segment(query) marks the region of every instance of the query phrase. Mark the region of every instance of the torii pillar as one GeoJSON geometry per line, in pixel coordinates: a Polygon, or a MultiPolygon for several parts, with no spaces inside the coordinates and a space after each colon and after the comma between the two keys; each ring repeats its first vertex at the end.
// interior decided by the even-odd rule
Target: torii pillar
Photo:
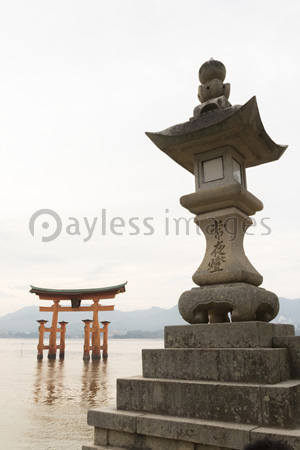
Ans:
{"type": "Polygon", "coordinates": [[[62,321],[58,323],[61,325],[60,334],[60,343],[59,347],[60,351],[59,356],[60,359],[64,359],[65,349],[65,340],[66,326],[68,323],[69,322],[62,321]]]}
{"type": "Polygon", "coordinates": [[[105,360],[108,356],[108,325],[111,323],[107,321],[103,321],[101,322],[102,324],[104,329],[103,330],[103,338],[102,355],[105,360]]]}
{"type": "Polygon", "coordinates": [[[57,331],[58,317],[59,299],[55,298],[56,299],[53,299],[54,304],[53,305],[53,311],[52,322],[49,341],[49,346],[48,359],[56,359],[56,352],[57,348],[56,343],[56,337],[57,331]]]}
{"type": "Polygon", "coordinates": [[[101,355],[100,350],[101,352],[100,333],[100,329],[98,313],[98,306],[99,300],[95,299],[93,299],[94,303],[92,307],[93,307],[93,316],[92,337],[92,360],[96,360],[101,359],[101,355]]]}
{"type": "Polygon", "coordinates": [[[88,319],[83,320],[83,321],[85,325],[84,330],[84,346],[83,359],[86,360],[90,360],[90,336],[91,330],[90,326],[93,321],[89,319],[88,319]]]}
{"type": "Polygon", "coordinates": [[[45,324],[49,322],[46,320],[37,320],[37,321],[39,324],[39,342],[37,348],[38,352],[37,354],[37,358],[38,360],[42,360],[43,359],[44,341],[44,334],[46,330],[45,329],[45,324]]]}

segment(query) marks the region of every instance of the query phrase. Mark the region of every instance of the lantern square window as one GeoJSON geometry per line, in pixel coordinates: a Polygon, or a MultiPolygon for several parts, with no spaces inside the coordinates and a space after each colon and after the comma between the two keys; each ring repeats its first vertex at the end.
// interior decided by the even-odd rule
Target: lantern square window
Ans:
{"type": "Polygon", "coordinates": [[[233,178],[238,182],[241,184],[242,184],[242,173],[241,166],[234,158],[233,161],[233,178]]]}
{"type": "Polygon", "coordinates": [[[204,160],[202,164],[204,183],[217,180],[224,178],[224,176],[223,157],[220,157],[212,159],[205,161],[204,160]]]}

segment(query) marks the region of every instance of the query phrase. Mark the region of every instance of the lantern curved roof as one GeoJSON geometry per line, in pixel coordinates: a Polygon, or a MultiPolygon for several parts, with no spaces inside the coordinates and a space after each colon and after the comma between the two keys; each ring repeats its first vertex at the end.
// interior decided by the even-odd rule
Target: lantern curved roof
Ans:
{"type": "Polygon", "coordinates": [[[251,167],[277,160],[281,157],[287,147],[276,144],[269,136],[266,132],[261,120],[257,103],[256,97],[252,97],[245,105],[229,107],[221,109],[216,109],[202,114],[200,117],[194,118],[187,122],[181,123],[156,133],[146,132],[146,134],[153,142],[160,149],[176,162],[189,171],[194,174],[194,156],[218,148],[226,146],[231,146],[239,153],[243,160],[245,167],[251,167]]]}

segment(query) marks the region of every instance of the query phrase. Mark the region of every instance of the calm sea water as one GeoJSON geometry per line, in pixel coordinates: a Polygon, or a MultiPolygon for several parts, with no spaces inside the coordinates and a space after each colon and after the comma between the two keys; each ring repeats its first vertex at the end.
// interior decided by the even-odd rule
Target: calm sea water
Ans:
{"type": "Polygon", "coordinates": [[[82,444],[93,441],[93,429],[87,425],[86,420],[88,409],[104,405],[115,406],[116,384],[116,378],[142,374],[141,352],[142,348],[163,348],[163,340],[109,340],[109,357],[107,361],[97,361],[83,362],[82,357],[83,343],[79,340],[67,340],[66,344],[65,361],[48,361],[46,350],[42,361],[36,361],[36,340],[0,339],[0,408],[1,412],[0,429],[0,448],[4,450],[81,450],[82,444]]]}

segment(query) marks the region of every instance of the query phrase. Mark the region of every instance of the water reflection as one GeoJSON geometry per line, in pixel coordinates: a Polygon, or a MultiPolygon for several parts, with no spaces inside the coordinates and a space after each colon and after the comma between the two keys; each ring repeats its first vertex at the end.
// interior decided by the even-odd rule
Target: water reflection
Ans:
{"type": "Polygon", "coordinates": [[[46,363],[41,360],[37,360],[36,371],[35,383],[34,388],[34,399],[35,403],[43,402],[48,405],[54,404],[57,400],[61,402],[64,398],[64,395],[66,391],[64,388],[64,361],[62,360],[57,361],[53,360],[48,360],[46,363]]]}
{"type": "Polygon", "coordinates": [[[93,428],[86,425],[87,409],[101,406],[105,404],[115,408],[116,388],[116,378],[126,377],[141,374],[141,348],[163,348],[163,341],[111,340],[110,345],[109,359],[84,363],[82,359],[82,342],[75,340],[69,340],[67,346],[67,352],[65,360],[48,361],[46,354],[41,362],[36,360],[36,340],[24,340],[23,349],[20,340],[6,339],[0,339],[1,369],[0,373],[1,401],[4,411],[0,423],[1,447],[8,450],[19,448],[21,443],[22,450],[81,450],[82,444],[93,440],[93,428]]]}
{"type": "Polygon", "coordinates": [[[107,360],[95,360],[93,361],[84,361],[84,363],[81,380],[82,380],[81,398],[83,402],[87,402],[91,406],[95,406],[100,401],[106,403],[107,401],[107,360]]]}
{"type": "Polygon", "coordinates": [[[67,401],[78,401],[88,406],[93,406],[101,404],[107,404],[109,399],[108,374],[108,360],[80,361],[76,360],[76,365],[82,365],[81,378],[77,378],[73,374],[78,372],[79,367],[74,368],[74,363],[71,365],[64,362],[64,360],[37,360],[36,365],[35,381],[33,392],[33,399],[35,403],[43,403],[48,405],[52,405],[56,403],[63,403],[67,401]]]}

